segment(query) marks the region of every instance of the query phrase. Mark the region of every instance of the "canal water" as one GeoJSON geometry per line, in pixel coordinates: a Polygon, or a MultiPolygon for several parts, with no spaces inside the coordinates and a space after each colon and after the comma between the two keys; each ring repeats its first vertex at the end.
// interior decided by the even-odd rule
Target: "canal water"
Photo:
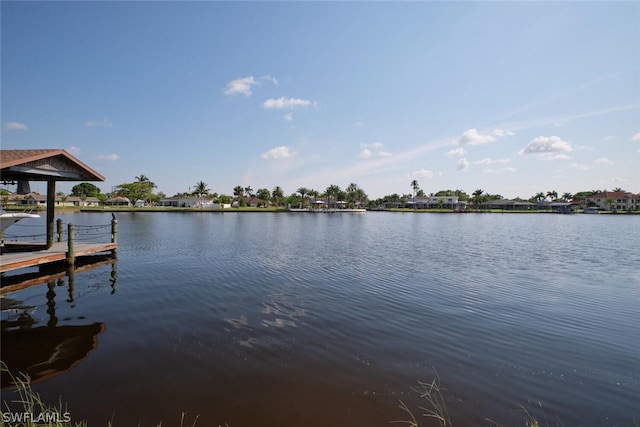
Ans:
{"type": "MultiPolygon", "coordinates": [[[[87,420],[90,426],[123,426],[180,425],[180,418],[204,426],[385,426],[411,418],[399,405],[405,404],[423,425],[434,425],[419,407],[429,405],[415,389],[419,383],[437,381],[453,425],[522,425],[532,416],[569,426],[631,425],[640,414],[640,217],[619,215],[359,213],[342,214],[274,213],[123,213],[119,214],[119,261],[74,274],[72,290],[67,278],[4,295],[2,317],[3,355],[10,345],[25,345],[47,368],[30,367],[37,380],[33,388],[54,405],[62,398],[74,420],[87,420]]],[[[86,225],[109,224],[110,214],[78,213],[59,215],[66,222],[86,225]]],[[[11,391],[3,389],[3,401],[11,391]]]]}

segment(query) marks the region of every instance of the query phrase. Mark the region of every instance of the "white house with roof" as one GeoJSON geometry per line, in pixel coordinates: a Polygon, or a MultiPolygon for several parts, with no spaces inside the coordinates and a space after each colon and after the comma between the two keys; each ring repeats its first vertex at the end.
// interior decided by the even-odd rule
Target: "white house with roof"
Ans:
{"type": "MultiPolygon", "coordinates": [[[[54,201],[56,207],[71,207],[76,206],[80,207],[99,206],[100,200],[95,197],[85,197],[56,195],[54,201]]],[[[16,194],[11,196],[16,205],[42,206],[46,206],[47,202],[47,197],[48,196],[32,192],[27,194],[21,195],[16,194]]]]}
{"type": "Polygon", "coordinates": [[[158,206],[190,208],[199,208],[220,209],[231,208],[230,204],[215,203],[214,199],[210,198],[193,196],[187,196],[183,197],[171,197],[163,199],[157,203],[158,206]]]}
{"type": "Polygon", "coordinates": [[[586,203],[587,207],[593,207],[605,210],[640,210],[640,195],[622,191],[615,192],[611,191],[605,191],[603,192],[597,193],[590,196],[586,197],[586,203]]]}
{"type": "Polygon", "coordinates": [[[459,200],[459,196],[414,196],[407,204],[412,207],[431,209],[441,208],[446,209],[465,209],[467,206],[467,202],[459,200]]]}

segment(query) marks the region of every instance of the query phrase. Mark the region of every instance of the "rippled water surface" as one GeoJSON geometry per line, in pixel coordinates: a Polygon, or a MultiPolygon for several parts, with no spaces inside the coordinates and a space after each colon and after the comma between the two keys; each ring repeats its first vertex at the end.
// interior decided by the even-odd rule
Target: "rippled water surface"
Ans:
{"type": "MultiPolygon", "coordinates": [[[[547,418],[571,426],[631,425],[640,415],[640,217],[628,216],[481,214],[456,215],[368,212],[364,214],[204,213],[119,213],[120,246],[116,282],[112,287],[110,265],[75,274],[74,299],[65,286],[55,286],[47,304],[47,284],[8,294],[22,308],[2,311],[5,326],[27,312],[39,327],[50,323],[53,300],[57,327],[103,323],[105,329],[97,335],[97,346],[70,369],[33,386],[47,399],[67,401],[75,419],[86,419],[92,425],[150,425],[164,419],[164,425],[178,425],[181,412],[204,426],[388,426],[390,422],[409,418],[398,406],[402,400],[419,415],[422,402],[412,386],[438,376],[454,425],[487,425],[486,418],[507,425],[522,425],[526,418],[522,408],[540,415],[539,401],[547,418]]],[[[109,223],[109,214],[62,214],[64,221],[79,224],[109,223]]]]}

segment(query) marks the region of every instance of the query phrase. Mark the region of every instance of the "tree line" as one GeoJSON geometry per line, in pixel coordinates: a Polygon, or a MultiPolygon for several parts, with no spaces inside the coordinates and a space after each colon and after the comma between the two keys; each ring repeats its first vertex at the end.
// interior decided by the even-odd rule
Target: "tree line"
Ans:
{"type": "MultiPolygon", "coordinates": [[[[458,189],[453,190],[449,189],[426,194],[417,180],[411,180],[409,187],[411,192],[402,194],[394,193],[375,199],[370,199],[365,191],[355,183],[351,183],[343,189],[335,184],[329,185],[323,192],[311,188],[301,187],[287,196],[281,186],[277,186],[272,189],[262,188],[255,190],[250,186],[237,185],[233,188],[232,195],[220,194],[212,190],[206,182],[198,180],[190,191],[176,193],[173,197],[186,197],[193,196],[211,198],[214,202],[229,204],[236,201],[240,207],[250,204],[278,206],[303,206],[311,200],[326,199],[344,202],[350,207],[358,206],[372,208],[380,206],[405,206],[416,197],[439,196],[457,196],[460,201],[467,201],[475,205],[481,204],[491,200],[499,200],[504,198],[499,194],[492,194],[478,188],[470,194],[458,189]]],[[[103,205],[109,199],[117,197],[126,197],[133,204],[141,200],[150,206],[168,197],[162,192],[153,192],[158,186],[145,175],[141,174],[135,177],[133,182],[123,183],[114,188],[112,192],[104,194],[96,185],[86,182],[80,183],[73,187],[70,195],[81,197],[97,197],[103,205]]],[[[560,194],[554,190],[539,192],[526,199],[515,198],[519,200],[532,202],[555,201],[584,201],[587,197],[608,190],[593,190],[581,191],[574,194],[567,192],[560,194]]],[[[618,187],[610,191],[625,191],[618,187]]]]}

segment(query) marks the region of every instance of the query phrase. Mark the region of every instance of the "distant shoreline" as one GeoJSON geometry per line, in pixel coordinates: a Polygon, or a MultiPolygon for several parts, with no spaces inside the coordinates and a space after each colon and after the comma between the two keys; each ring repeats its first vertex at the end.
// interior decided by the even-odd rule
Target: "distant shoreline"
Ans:
{"type": "MultiPolygon", "coordinates": [[[[96,212],[111,212],[115,213],[120,212],[160,212],[183,213],[187,212],[230,213],[281,213],[304,214],[315,213],[313,212],[300,212],[290,211],[286,208],[275,208],[271,207],[263,208],[257,208],[250,207],[218,209],[204,208],[148,207],[130,207],[68,208],[59,209],[63,211],[96,212]]],[[[369,213],[382,212],[403,213],[434,214],[543,214],[550,214],[573,215],[544,210],[503,210],[499,209],[487,210],[472,210],[461,212],[448,209],[421,209],[399,208],[375,210],[374,209],[365,211],[369,213]]],[[[630,212],[622,211],[615,212],[609,211],[602,211],[601,214],[610,214],[623,215],[630,214],[640,215],[640,211],[634,211],[630,212]]],[[[574,214],[583,214],[579,211],[574,214]]],[[[340,213],[339,211],[329,213],[340,213]]]]}
{"type": "MultiPolygon", "coordinates": [[[[290,211],[286,208],[282,207],[248,207],[219,209],[205,208],[165,207],[75,207],[66,206],[54,208],[56,212],[67,213],[81,212],[106,213],[132,212],[135,213],[148,212],[191,213],[201,212],[214,213],[247,213],[251,212],[264,213],[278,213],[307,214],[315,212],[300,212],[290,211]]],[[[394,208],[390,209],[372,209],[365,212],[370,213],[381,212],[404,213],[431,214],[535,214],[560,214],[557,212],[546,210],[503,210],[499,209],[487,210],[470,210],[462,212],[456,211],[449,209],[423,209],[401,208],[394,208]]],[[[609,215],[640,215],[640,211],[630,211],[632,212],[620,211],[616,212],[610,211],[601,211],[600,214],[609,215]]],[[[3,208],[7,211],[23,211],[25,206],[7,206],[3,208]]],[[[47,210],[42,206],[38,206],[32,210],[38,212],[47,210]]],[[[574,214],[582,214],[582,211],[578,211],[574,214]]],[[[571,214],[562,214],[563,215],[573,215],[571,214]]]]}

